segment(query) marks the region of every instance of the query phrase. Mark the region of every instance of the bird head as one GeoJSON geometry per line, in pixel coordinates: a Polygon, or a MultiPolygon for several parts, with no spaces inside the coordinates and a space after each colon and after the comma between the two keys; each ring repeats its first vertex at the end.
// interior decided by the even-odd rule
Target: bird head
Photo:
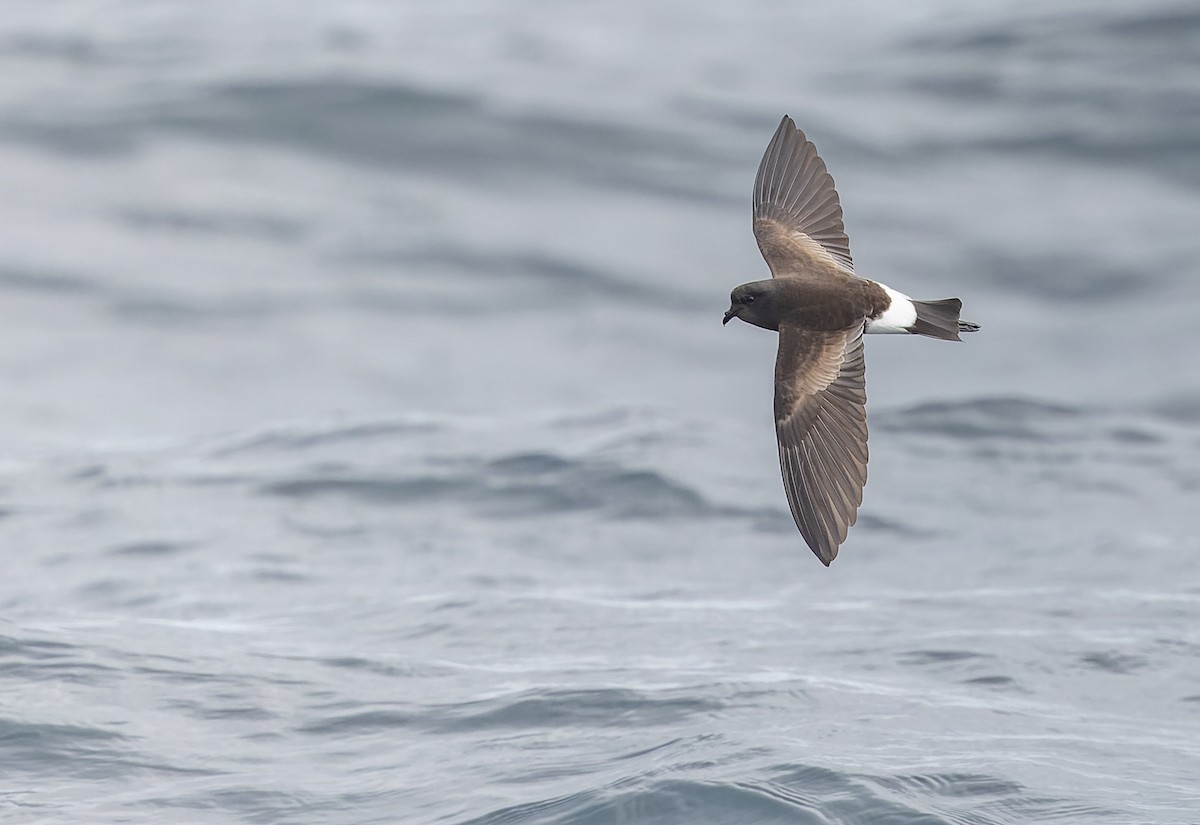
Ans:
{"type": "Polygon", "coordinates": [[[776,283],[771,280],[746,283],[738,286],[731,292],[731,306],[724,316],[723,324],[727,324],[733,318],[738,318],[753,325],[772,330],[778,330],[780,317],[776,297],[776,283]]]}

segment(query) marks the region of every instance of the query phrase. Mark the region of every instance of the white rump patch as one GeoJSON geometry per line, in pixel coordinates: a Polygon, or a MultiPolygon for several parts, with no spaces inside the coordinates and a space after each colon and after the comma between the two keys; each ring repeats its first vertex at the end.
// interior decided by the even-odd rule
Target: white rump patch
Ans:
{"type": "Polygon", "coordinates": [[[889,307],[876,319],[867,321],[865,333],[878,334],[885,334],[908,333],[917,319],[917,311],[912,301],[909,297],[882,284],[878,284],[888,295],[891,300],[889,307]]]}

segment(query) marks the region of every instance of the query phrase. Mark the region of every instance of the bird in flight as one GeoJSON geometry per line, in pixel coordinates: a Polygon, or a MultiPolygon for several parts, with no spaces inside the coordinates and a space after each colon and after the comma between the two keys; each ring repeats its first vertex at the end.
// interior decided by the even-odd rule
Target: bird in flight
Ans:
{"type": "Polygon", "coordinates": [[[959,333],[979,330],[978,325],[960,320],[961,300],[917,301],[880,283],[855,276],[835,183],[815,148],[789,117],[783,117],[760,163],[753,192],[753,231],[772,278],[738,285],[731,293],[731,305],[722,323],[736,319],[780,333],[775,370],[774,414],[783,482],[791,513],[804,540],[825,566],[831,565],[856,518],[867,476],[868,457],[863,333],[915,334],[949,341],[960,341],[959,333]]]}

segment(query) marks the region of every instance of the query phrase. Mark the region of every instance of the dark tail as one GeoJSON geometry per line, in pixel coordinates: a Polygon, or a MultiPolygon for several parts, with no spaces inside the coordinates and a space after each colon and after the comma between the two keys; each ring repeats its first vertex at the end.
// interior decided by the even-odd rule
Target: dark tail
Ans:
{"type": "Polygon", "coordinates": [[[913,301],[917,314],[917,320],[909,329],[911,333],[945,340],[960,341],[959,332],[977,332],[980,325],[958,319],[962,300],[955,298],[936,301],[913,301]]]}

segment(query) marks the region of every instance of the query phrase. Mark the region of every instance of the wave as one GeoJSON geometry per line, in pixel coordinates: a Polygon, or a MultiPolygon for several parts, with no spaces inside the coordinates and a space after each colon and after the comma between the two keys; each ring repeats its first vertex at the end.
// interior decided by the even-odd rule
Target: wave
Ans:
{"type": "Polygon", "coordinates": [[[444,430],[444,425],[432,419],[419,419],[415,418],[368,421],[317,427],[287,426],[274,428],[235,438],[211,451],[211,455],[224,458],[240,454],[270,451],[288,452],[303,451],[318,447],[418,435],[427,435],[444,430]]]}
{"type": "Polygon", "coordinates": [[[985,100],[990,111],[1008,113],[1002,120],[987,120],[974,138],[955,132],[952,144],[932,132],[924,144],[910,148],[916,154],[981,151],[1026,156],[1041,155],[1108,168],[1133,167],[1152,170],[1176,184],[1200,186],[1200,174],[1194,160],[1200,141],[1196,137],[1200,119],[1188,73],[1164,74],[1162,66],[1192,64],[1200,13],[1173,3],[1101,10],[1091,4],[1078,3],[1073,7],[1034,7],[1026,14],[980,15],[934,26],[909,42],[904,52],[919,52],[924,59],[907,61],[898,68],[898,80],[913,92],[976,105],[985,100]],[[1023,72],[1008,72],[1015,60],[1026,66],[1023,72]],[[1124,117],[1110,117],[1115,110],[1124,113],[1124,117]]]}
{"type": "Polygon", "coordinates": [[[886,412],[872,417],[872,424],[880,429],[895,432],[932,435],[954,439],[984,440],[993,439],[1024,441],[1058,441],[1077,432],[1078,424],[1086,415],[1081,409],[1027,398],[1013,397],[998,397],[965,400],[923,403],[897,411],[886,412]]]}
{"type": "Polygon", "coordinates": [[[302,726],[302,732],[338,736],[395,727],[416,728],[432,733],[455,734],[499,729],[530,730],[540,728],[579,727],[599,728],[664,726],[677,724],[690,717],[715,712],[722,706],[716,700],[686,696],[662,696],[635,690],[613,689],[569,690],[539,689],[505,697],[458,704],[404,709],[373,709],[332,716],[302,726]]]}
{"type": "MultiPolygon", "coordinates": [[[[1090,409],[1022,397],[986,397],[973,399],[925,403],[873,415],[870,422],[876,430],[903,436],[938,439],[958,443],[975,455],[992,458],[1018,456],[1030,462],[1067,466],[1085,460],[1096,470],[1107,468],[1134,468],[1138,471],[1162,472],[1186,485],[1194,474],[1188,457],[1195,450],[1194,403],[1189,398],[1143,410],[1090,409]]],[[[1081,477],[1074,482],[1076,486],[1088,483],[1081,477]]]]}
{"type": "Polygon", "coordinates": [[[617,462],[598,458],[570,458],[544,451],[516,453],[489,460],[465,458],[455,460],[452,467],[435,473],[397,474],[349,469],[337,466],[299,472],[262,484],[257,490],[264,495],[298,499],[338,497],[376,505],[414,505],[448,501],[466,504],[482,515],[504,519],[558,513],[595,512],[612,519],[642,519],[740,517],[770,521],[778,520],[781,511],[734,507],[717,503],[693,488],[656,470],[627,467],[617,462]]]}
{"type": "Polygon", "coordinates": [[[700,136],[682,128],[658,129],[587,119],[595,115],[521,113],[492,109],[479,94],[439,89],[399,80],[345,77],[273,80],[251,79],[195,88],[177,87],[173,98],[107,101],[108,108],[96,111],[47,107],[5,112],[0,137],[67,154],[93,156],[136,153],[150,140],[162,134],[181,134],[203,140],[278,146],[341,162],[412,170],[422,176],[466,181],[475,186],[487,181],[571,180],[611,188],[671,196],[692,201],[729,202],[728,196],[711,175],[686,173],[686,169],[706,170],[728,162],[723,154],[705,146],[700,136]]]}
{"type": "MultiPolygon", "coordinates": [[[[356,265],[383,265],[395,271],[419,273],[419,278],[424,281],[434,275],[450,272],[458,279],[475,279],[491,285],[485,305],[480,308],[491,314],[508,305],[530,306],[531,289],[515,289],[524,283],[536,289],[536,306],[541,307],[548,299],[544,289],[548,287],[560,290],[574,301],[587,294],[616,300],[635,305],[645,302],[655,306],[696,308],[705,304],[695,298],[663,286],[651,278],[638,278],[631,274],[620,275],[608,270],[564,257],[531,250],[518,251],[472,248],[459,241],[457,245],[437,244],[420,247],[373,248],[361,246],[331,257],[337,263],[356,265]],[[506,284],[503,294],[496,294],[495,285],[498,280],[506,284]]],[[[405,296],[395,297],[397,310],[411,312],[411,301],[405,296]]],[[[373,296],[366,308],[377,308],[378,298],[373,296]]]]}
{"type": "Polygon", "coordinates": [[[1104,819],[1121,817],[1122,813],[1073,800],[1031,795],[1021,784],[982,774],[948,773],[921,775],[873,776],[808,765],[779,765],[765,771],[765,777],[740,780],[702,780],[645,776],[623,777],[603,787],[515,805],[463,821],[462,825],[591,825],[616,822],[707,823],[811,823],[815,825],[863,825],[885,822],[895,825],[997,825],[1019,821],[1044,821],[1068,817],[1104,819]]]}

